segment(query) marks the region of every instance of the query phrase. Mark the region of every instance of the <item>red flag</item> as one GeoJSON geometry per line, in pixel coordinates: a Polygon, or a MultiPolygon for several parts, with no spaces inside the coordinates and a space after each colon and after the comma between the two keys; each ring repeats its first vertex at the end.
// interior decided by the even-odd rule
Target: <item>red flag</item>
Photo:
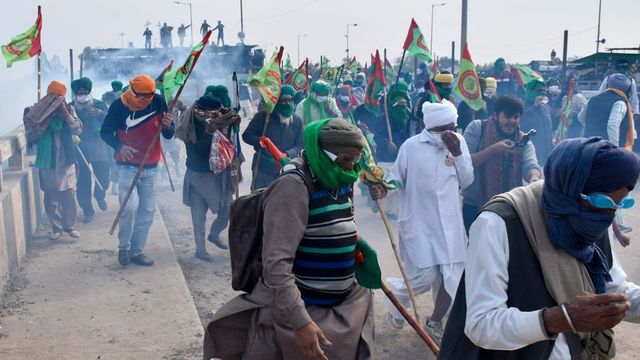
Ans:
{"type": "Polygon", "coordinates": [[[379,97],[387,83],[384,75],[382,62],[380,56],[379,51],[376,51],[376,54],[372,62],[371,67],[371,75],[369,79],[368,84],[365,95],[365,103],[375,106],[379,106],[379,97]]]}
{"type": "Polygon", "coordinates": [[[309,87],[308,66],[308,58],[306,58],[304,62],[300,64],[298,69],[290,74],[288,78],[286,79],[285,83],[293,86],[296,91],[301,91],[309,87]]]}
{"type": "Polygon", "coordinates": [[[424,37],[417,24],[414,19],[412,19],[405,42],[403,46],[404,50],[417,57],[430,63],[432,60],[430,52],[424,41],[424,37]]]}

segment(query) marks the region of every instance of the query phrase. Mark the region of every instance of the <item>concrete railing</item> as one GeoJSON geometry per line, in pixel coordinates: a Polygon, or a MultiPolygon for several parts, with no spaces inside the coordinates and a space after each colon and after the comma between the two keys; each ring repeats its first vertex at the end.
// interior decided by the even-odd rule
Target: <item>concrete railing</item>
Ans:
{"type": "Polygon", "coordinates": [[[20,265],[29,244],[42,218],[43,210],[42,193],[39,188],[39,184],[36,167],[26,165],[33,159],[26,155],[26,138],[23,126],[8,134],[0,137],[0,285],[0,289],[4,287],[8,279],[20,269],[20,265]]]}

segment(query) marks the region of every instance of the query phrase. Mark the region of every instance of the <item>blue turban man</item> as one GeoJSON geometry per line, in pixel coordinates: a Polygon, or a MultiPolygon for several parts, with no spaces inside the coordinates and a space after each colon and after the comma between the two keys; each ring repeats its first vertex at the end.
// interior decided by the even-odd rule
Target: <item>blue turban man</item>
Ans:
{"type": "Polygon", "coordinates": [[[551,153],[544,169],[545,180],[498,195],[488,202],[470,229],[468,253],[466,267],[443,339],[440,357],[448,359],[568,359],[587,358],[608,359],[615,356],[612,328],[623,320],[640,322],[640,286],[626,281],[626,276],[613,251],[609,235],[611,225],[617,209],[633,207],[634,201],[628,194],[635,187],[640,171],[639,157],[599,137],[564,140],[551,153]]]}

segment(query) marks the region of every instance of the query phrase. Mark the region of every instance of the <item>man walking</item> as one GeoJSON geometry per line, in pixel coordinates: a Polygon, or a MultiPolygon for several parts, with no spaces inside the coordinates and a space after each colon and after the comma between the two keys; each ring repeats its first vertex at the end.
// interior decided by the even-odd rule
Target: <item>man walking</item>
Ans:
{"type": "MultiPolygon", "coordinates": [[[[423,107],[425,129],[421,133],[410,138],[401,147],[388,179],[400,183],[402,200],[399,216],[400,254],[414,291],[419,295],[433,289],[434,309],[426,324],[427,331],[437,343],[441,340],[444,328],[442,322],[449,309],[457,289],[464,268],[466,245],[459,191],[469,186],[474,180],[472,162],[464,137],[455,133],[457,114],[456,107],[445,99],[442,104],[426,102],[423,107]]],[[[389,286],[407,308],[410,304],[407,288],[402,278],[387,278],[389,286]]],[[[388,301],[387,306],[392,327],[400,328],[404,325],[404,319],[395,307],[388,301]]],[[[372,189],[372,197],[377,192],[385,192],[383,185],[375,185],[372,189]]]]}
{"type": "Polygon", "coordinates": [[[143,266],[153,266],[153,261],[143,253],[156,208],[157,186],[157,166],[161,159],[161,141],[156,142],[144,164],[142,160],[159,127],[162,127],[162,137],[171,138],[174,134],[174,125],[171,114],[167,112],[167,105],[162,96],[156,93],[155,80],[147,75],[139,75],[130,80],[130,88],[121,95],[110,107],[101,130],[101,138],[115,150],[115,158],[118,165],[119,181],[119,200],[122,202],[140,165],[145,168],[138,179],[135,190],[128,201],[120,219],[118,236],[119,240],[118,262],[125,267],[130,262],[143,266]]]}
{"type": "Polygon", "coordinates": [[[78,160],[78,187],[77,192],[78,202],[84,213],[84,223],[91,223],[95,213],[92,202],[92,198],[96,199],[99,208],[103,211],[107,211],[107,204],[105,200],[105,194],[110,182],[110,168],[113,160],[113,152],[100,136],[100,132],[107,112],[107,106],[101,101],[91,96],[92,82],[89,78],[84,77],[73,81],[71,85],[74,100],[71,104],[75,109],[78,116],[83,123],[83,131],[80,137],[79,148],[86,159],[86,163],[80,156],[78,160]],[[95,184],[90,171],[96,176],[97,181],[95,184]]]}
{"type": "Polygon", "coordinates": [[[178,27],[177,34],[179,38],[180,43],[180,47],[184,47],[184,39],[186,35],[186,29],[188,29],[191,25],[185,27],[184,23],[183,25],[182,23],[180,27],[178,27]]]}
{"type": "Polygon", "coordinates": [[[51,240],[58,240],[64,231],[74,238],[80,238],[80,233],[73,228],[76,220],[77,212],[75,189],[77,182],[75,167],[76,153],[73,136],[79,135],[82,131],[82,123],[77,117],[73,109],[67,105],[65,98],[67,90],[65,85],[57,81],[52,81],[47,88],[47,95],[25,112],[24,123],[27,142],[30,146],[37,145],[37,149],[35,165],[38,169],[40,188],[44,193],[44,208],[53,228],[49,236],[51,240]]]}
{"type": "Polygon", "coordinates": [[[145,49],[151,49],[152,47],[151,39],[152,37],[152,31],[147,27],[144,32],[143,35],[145,38],[145,49]]]}
{"type": "Polygon", "coordinates": [[[217,41],[216,46],[220,46],[220,42],[222,42],[222,45],[225,46],[224,39],[224,28],[225,26],[220,22],[222,21],[218,20],[217,25],[214,29],[213,27],[213,31],[217,30],[218,32],[217,41]]]}

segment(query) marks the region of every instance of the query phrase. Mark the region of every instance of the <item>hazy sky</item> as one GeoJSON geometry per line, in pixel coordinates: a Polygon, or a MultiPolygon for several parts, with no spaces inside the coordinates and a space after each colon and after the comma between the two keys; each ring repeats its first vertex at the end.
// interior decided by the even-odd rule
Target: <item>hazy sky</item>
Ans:
{"type": "MultiPolygon", "coordinates": [[[[434,42],[433,49],[437,54],[450,56],[452,40],[460,41],[461,0],[422,1],[418,0],[244,0],[244,23],[247,43],[267,47],[270,53],[277,45],[283,45],[296,63],[298,34],[308,34],[301,41],[301,57],[309,56],[315,63],[323,53],[335,63],[344,57],[346,24],[358,23],[350,29],[350,53],[365,61],[373,50],[387,47],[389,58],[398,57],[412,16],[417,20],[427,40],[430,36],[431,4],[446,1],[447,5],[435,8],[434,42]]],[[[587,56],[595,51],[598,0],[469,0],[468,39],[471,54],[476,63],[487,63],[502,55],[509,62],[527,63],[533,59],[547,59],[554,48],[561,57],[563,29],[569,30],[569,55],[587,56]]],[[[170,0],[112,0],[104,1],[40,0],[4,0],[5,17],[0,24],[0,43],[7,43],[11,36],[26,30],[35,20],[37,4],[43,7],[43,49],[50,56],[58,53],[68,67],[68,49],[73,47],[77,54],[84,47],[120,47],[120,33],[124,33],[125,44],[131,40],[136,47],[142,47],[144,26],[148,20],[155,35],[159,35],[157,22],[166,22],[176,27],[181,23],[189,24],[189,7],[170,0]]],[[[640,30],[636,24],[640,8],[640,0],[603,0],[601,33],[607,41],[605,47],[633,47],[640,45],[640,30]]],[[[240,30],[240,0],[192,0],[195,37],[204,18],[212,25],[220,19],[226,25],[225,34],[227,43],[237,42],[237,34],[240,30]]],[[[0,63],[0,84],[8,84],[33,73],[33,61],[18,62],[10,70],[0,63]]],[[[178,41],[174,31],[174,45],[178,41]]]]}

